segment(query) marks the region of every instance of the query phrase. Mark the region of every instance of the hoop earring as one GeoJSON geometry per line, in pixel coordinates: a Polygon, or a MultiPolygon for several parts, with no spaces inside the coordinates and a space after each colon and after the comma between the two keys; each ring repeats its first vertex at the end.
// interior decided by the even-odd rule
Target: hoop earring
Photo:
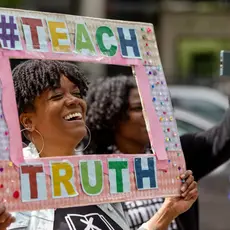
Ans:
{"type": "MultiPolygon", "coordinates": [[[[39,153],[37,154],[40,155],[41,153],[44,149],[45,143],[44,144],[44,139],[41,133],[36,129],[34,130],[37,134],[38,133],[42,140],[42,147],[39,153]]],[[[24,131],[30,131],[30,129],[26,128],[25,128],[21,130],[21,133],[23,133],[24,137],[28,140],[33,143],[34,146],[33,140],[29,140],[24,133],[24,131]]],[[[24,141],[23,144],[25,144],[24,141]]],[[[36,151],[37,151],[37,150],[35,147],[36,151]]]]}
{"type": "Polygon", "coordinates": [[[85,125],[86,128],[88,132],[89,140],[86,146],[81,150],[75,150],[75,152],[83,152],[87,149],[91,142],[91,132],[87,125],[85,125]]]}

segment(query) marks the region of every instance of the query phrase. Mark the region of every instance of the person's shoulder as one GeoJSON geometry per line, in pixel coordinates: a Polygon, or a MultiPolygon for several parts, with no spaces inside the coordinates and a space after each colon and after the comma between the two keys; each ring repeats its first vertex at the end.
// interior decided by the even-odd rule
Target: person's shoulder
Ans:
{"type": "Polygon", "coordinates": [[[16,212],[10,213],[16,218],[16,222],[11,224],[9,228],[6,230],[15,230],[38,229],[43,229],[41,230],[53,229],[54,215],[54,211],[53,209],[50,209],[46,210],[31,211],[21,212],[16,212]]]}
{"type": "Polygon", "coordinates": [[[36,149],[34,145],[31,143],[27,146],[28,147],[23,148],[23,153],[24,159],[35,159],[39,158],[39,154],[36,149]]]}
{"type": "Polygon", "coordinates": [[[27,211],[29,212],[12,212],[11,215],[15,217],[16,221],[10,225],[7,229],[7,230],[11,230],[22,229],[22,230],[26,229],[29,225],[29,224],[31,217],[31,212],[27,211]]]}

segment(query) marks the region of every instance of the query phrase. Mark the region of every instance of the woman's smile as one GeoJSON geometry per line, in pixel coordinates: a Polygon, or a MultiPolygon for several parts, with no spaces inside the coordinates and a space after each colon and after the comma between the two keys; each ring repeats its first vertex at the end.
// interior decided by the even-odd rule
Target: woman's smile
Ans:
{"type": "Polygon", "coordinates": [[[74,112],[76,113],[70,113],[63,118],[63,119],[65,123],[65,124],[70,125],[68,124],[73,125],[73,124],[76,125],[81,125],[81,124],[85,125],[85,120],[84,122],[82,113],[78,112],[74,112]]]}
{"type": "Polygon", "coordinates": [[[67,114],[69,115],[64,116],[64,119],[67,121],[82,120],[82,113],[78,112],[73,112],[71,113],[67,114]]]}

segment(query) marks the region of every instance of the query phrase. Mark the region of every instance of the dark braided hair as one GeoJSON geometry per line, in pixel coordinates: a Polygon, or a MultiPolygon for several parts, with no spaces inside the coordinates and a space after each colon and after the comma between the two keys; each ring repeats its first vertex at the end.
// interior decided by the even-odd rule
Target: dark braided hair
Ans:
{"type": "Polygon", "coordinates": [[[135,81],[133,77],[121,76],[109,78],[103,79],[99,79],[91,84],[87,97],[88,110],[87,115],[87,120],[86,122],[91,132],[92,138],[90,146],[86,149],[85,154],[102,154],[109,153],[109,147],[115,145],[115,140],[114,136],[116,127],[119,121],[123,120],[128,119],[128,115],[127,111],[129,107],[129,98],[130,90],[137,87],[135,81]]]}
{"type": "Polygon", "coordinates": [[[58,61],[50,60],[28,60],[19,65],[14,68],[13,73],[13,78],[17,103],[19,115],[27,110],[34,110],[34,102],[35,98],[41,94],[44,90],[49,89],[53,89],[60,86],[60,81],[61,75],[65,75],[69,80],[78,86],[82,97],[86,96],[88,88],[88,83],[85,77],[78,67],[74,64],[67,62],[58,61]]]}

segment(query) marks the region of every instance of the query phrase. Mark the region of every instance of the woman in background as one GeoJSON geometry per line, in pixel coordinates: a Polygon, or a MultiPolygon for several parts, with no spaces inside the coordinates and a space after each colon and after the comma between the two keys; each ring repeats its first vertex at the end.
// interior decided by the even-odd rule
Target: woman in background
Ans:
{"type": "MultiPolygon", "coordinates": [[[[87,117],[87,124],[91,131],[92,135],[92,142],[89,149],[85,153],[90,154],[95,153],[99,154],[110,153],[125,153],[129,154],[144,153],[150,153],[149,141],[142,112],[142,107],[135,80],[133,77],[120,76],[95,81],[87,95],[88,110],[87,117]]],[[[230,110],[228,110],[224,119],[220,124],[207,131],[195,134],[186,134],[181,137],[181,143],[185,158],[187,167],[192,170],[195,180],[199,180],[225,162],[230,158],[230,110]]],[[[129,223],[131,229],[137,229],[143,221],[147,220],[151,216],[158,211],[164,200],[160,198],[143,201],[124,202],[123,207],[128,217],[129,223]]],[[[171,223],[168,229],[173,230],[199,230],[198,207],[197,201],[187,212],[179,216],[176,220],[171,223]]]]}

